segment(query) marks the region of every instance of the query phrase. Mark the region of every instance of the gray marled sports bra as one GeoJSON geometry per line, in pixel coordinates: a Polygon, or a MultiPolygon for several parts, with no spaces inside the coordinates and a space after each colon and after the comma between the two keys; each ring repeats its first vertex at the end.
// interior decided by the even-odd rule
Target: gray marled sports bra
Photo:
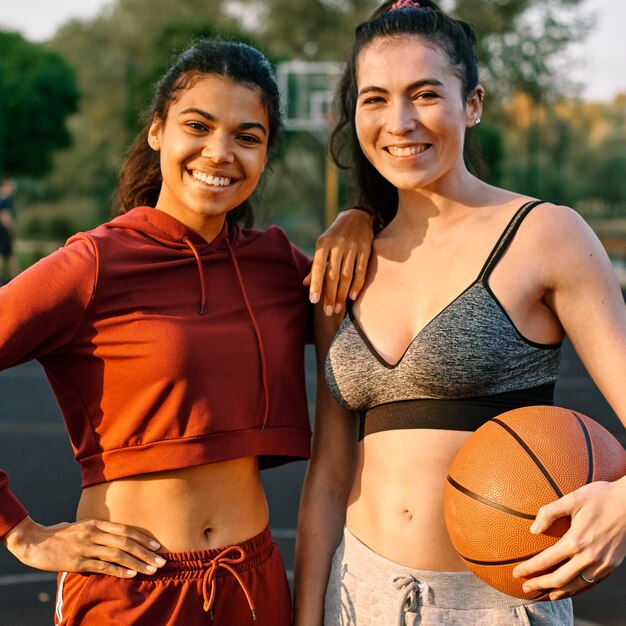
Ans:
{"type": "Polygon", "coordinates": [[[552,404],[554,385],[558,376],[561,344],[544,345],[530,341],[521,335],[489,287],[488,278],[512,240],[523,219],[540,201],[526,203],[517,211],[493,249],[475,281],[422,329],[414,338],[397,364],[390,365],[376,352],[355,318],[351,306],[332,343],[326,362],[326,378],[330,391],[339,403],[361,414],[361,437],[382,430],[405,428],[435,428],[472,431],[498,414],[510,409],[535,404],[552,404]]]}

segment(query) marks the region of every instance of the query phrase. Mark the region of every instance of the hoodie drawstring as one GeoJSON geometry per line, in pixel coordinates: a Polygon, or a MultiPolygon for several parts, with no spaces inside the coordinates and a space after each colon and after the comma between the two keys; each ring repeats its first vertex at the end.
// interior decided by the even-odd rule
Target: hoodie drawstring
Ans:
{"type": "MultiPolygon", "coordinates": [[[[261,433],[265,428],[269,415],[269,389],[267,377],[267,363],[264,346],[261,333],[246,291],[241,272],[236,257],[228,239],[224,240],[235,271],[239,287],[243,297],[246,308],[252,324],[257,342],[261,365],[261,373],[263,389],[265,399],[264,414],[261,429],[261,433]]],[[[203,316],[206,303],[206,292],[202,262],[198,252],[192,242],[188,237],[184,237],[183,241],[190,249],[195,257],[198,269],[201,293],[201,300],[199,314],[203,316]]]]}
{"type": "Polygon", "coordinates": [[[264,415],[261,428],[261,433],[265,429],[269,415],[269,391],[267,377],[267,364],[262,336],[256,319],[249,301],[238,263],[229,241],[225,240],[226,246],[231,258],[237,277],[238,282],[251,322],[253,326],[257,341],[261,364],[261,371],[263,388],[265,399],[264,415]]]}
{"type": "Polygon", "coordinates": [[[200,316],[204,314],[205,305],[206,301],[206,293],[205,286],[202,263],[199,255],[195,247],[188,237],[184,237],[183,240],[185,243],[191,250],[195,258],[198,267],[198,271],[200,283],[201,293],[201,300],[199,312],[200,316]]]}

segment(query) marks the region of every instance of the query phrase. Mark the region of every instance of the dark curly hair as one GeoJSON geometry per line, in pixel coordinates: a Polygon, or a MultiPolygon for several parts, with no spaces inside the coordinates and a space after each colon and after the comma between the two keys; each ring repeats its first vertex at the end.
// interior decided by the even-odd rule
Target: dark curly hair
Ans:
{"type": "MultiPolygon", "coordinates": [[[[177,57],[174,63],[157,84],[152,104],[144,114],[145,124],[128,151],[120,173],[120,178],[115,198],[115,210],[120,215],[137,206],[155,206],[158,198],[162,183],[159,154],[148,145],[148,132],[155,115],[165,121],[170,104],[177,98],[177,93],[192,86],[199,79],[207,75],[223,76],[239,84],[258,89],[269,120],[268,150],[275,148],[283,127],[279,92],[270,63],[260,51],[246,44],[216,39],[201,39],[177,57]]],[[[251,226],[254,219],[250,202],[247,198],[242,204],[228,213],[227,220],[240,222],[245,227],[251,226]]]]}
{"type": "MultiPolygon", "coordinates": [[[[475,32],[467,23],[450,17],[431,0],[419,0],[419,7],[391,8],[394,2],[390,0],[380,6],[369,19],[357,26],[351,55],[338,87],[337,98],[339,119],[330,136],[330,152],[336,164],[343,169],[353,169],[360,195],[359,202],[376,210],[382,224],[389,223],[397,211],[398,197],[397,188],[384,178],[367,159],[360,147],[356,131],[355,116],[357,101],[357,88],[356,69],[359,56],[364,47],[377,38],[415,35],[435,45],[447,55],[451,66],[457,73],[462,82],[462,95],[465,100],[478,85],[478,65],[474,47],[477,42],[475,32]],[[345,152],[348,156],[348,164],[341,159],[345,152]]],[[[469,170],[475,173],[479,168],[478,156],[472,143],[467,138],[464,147],[464,159],[469,170]]]]}

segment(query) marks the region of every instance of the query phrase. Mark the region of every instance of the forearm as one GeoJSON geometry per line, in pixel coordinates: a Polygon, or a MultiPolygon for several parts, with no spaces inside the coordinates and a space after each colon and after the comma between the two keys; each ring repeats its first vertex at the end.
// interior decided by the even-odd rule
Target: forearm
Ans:
{"type": "Polygon", "coordinates": [[[320,480],[316,483],[314,476],[308,473],[305,482],[300,510],[296,546],[295,579],[295,626],[321,626],[323,622],[324,599],[333,556],[336,549],[341,541],[345,519],[348,490],[333,490],[322,485],[320,480]]]}
{"type": "Polygon", "coordinates": [[[330,344],[340,322],[339,318],[328,318],[324,314],[320,305],[315,308],[315,329],[318,370],[315,421],[311,458],[304,483],[299,513],[296,547],[295,582],[295,626],[321,626],[323,622],[324,599],[333,555],[340,542],[345,521],[347,503],[354,479],[357,465],[357,421],[355,415],[338,404],[331,396],[324,378],[325,360],[330,344]]]}

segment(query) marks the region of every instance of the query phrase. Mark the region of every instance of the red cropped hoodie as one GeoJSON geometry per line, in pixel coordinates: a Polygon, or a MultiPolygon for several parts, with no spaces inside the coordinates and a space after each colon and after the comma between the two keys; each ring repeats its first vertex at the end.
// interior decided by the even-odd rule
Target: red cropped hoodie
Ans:
{"type": "MultiPolygon", "coordinates": [[[[275,226],[265,230],[243,230],[229,223],[211,244],[169,215],[149,207],[139,207],[87,233],[77,234],[62,248],[33,266],[0,289],[0,369],[36,358],[42,365],[62,410],[84,487],[133,475],[205,464],[249,456],[259,456],[261,468],[310,456],[310,429],[304,377],[304,344],[311,339],[311,315],[302,281],[310,266],[309,259],[289,242],[284,232],[275,226]]],[[[0,537],[28,514],[9,489],[7,475],[0,470],[0,537]]]]}

